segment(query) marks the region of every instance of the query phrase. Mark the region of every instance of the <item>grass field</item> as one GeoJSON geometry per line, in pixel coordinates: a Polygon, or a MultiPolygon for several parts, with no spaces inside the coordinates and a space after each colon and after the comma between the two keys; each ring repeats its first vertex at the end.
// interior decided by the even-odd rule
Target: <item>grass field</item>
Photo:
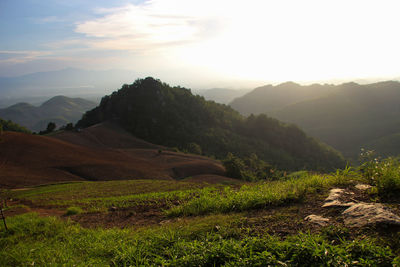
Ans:
{"type": "Polygon", "coordinates": [[[298,176],[275,181],[229,185],[217,185],[159,180],[146,180],[95,182],[80,182],[50,185],[7,192],[16,208],[26,205],[33,212],[7,217],[8,231],[0,227],[0,266],[147,266],[347,266],[400,266],[400,231],[377,231],[373,229],[347,229],[339,220],[333,221],[330,227],[314,227],[304,222],[304,217],[319,208],[329,189],[335,186],[345,187],[354,185],[357,180],[365,179],[358,173],[345,169],[330,175],[309,174],[305,172],[298,176]],[[61,216],[42,216],[43,210],[61,210],[61,216]],[[91,218],[90,228],[85,227],[85,218],[91,218]],[[101,221],[108,217],[112,218],[106,226],[101,221]]]}
{"type": "Polygon", "coordinates": [[[34,205],[39,207],[66,208],[70,206],[80,206],[85,212],[104,211],[111,207],[122,208],[142,204],[149,202],[181,200],[186,199],[201,191],[208,184],[196,183],[191,183],[161,180],[132,180],[128,181],[85,182],[68,183],[45,186],[41,186],[26,190],[10,192],[10,195],[15,198],[31,201],[34,205]]]}
{"type": "Polygon", "coordinates": [[[233,215],[226,216],[218,215],[200,218],[191,222],[177,223],[162,227],[153,227],[136,231],[128,229],[85,229],[76,224],[59,220],[53,217],[41,218],[34,214],[27,214],[10,218],[9,223],[10,231],[6,233],[3,229],[0,233],[0,257],[3,266],[42,266],[57,265],[78,266],[238,266],[264,266],[268,265],[281,266],[319,266],[323,265],[344,266],[389,266],[400,263],[400,259],[391,248],[373,238],[353,239],[348,236],[347,232],[339,229],[332,229],[318,234],[302,233],[281,239],[270,235],[260,236],[247,234],[237,223],[237,216],[233,215]]]}

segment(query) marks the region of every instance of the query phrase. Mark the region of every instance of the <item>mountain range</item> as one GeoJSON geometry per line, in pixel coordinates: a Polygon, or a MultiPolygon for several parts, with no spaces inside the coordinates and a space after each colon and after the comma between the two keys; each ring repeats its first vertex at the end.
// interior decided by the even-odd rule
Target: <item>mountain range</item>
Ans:
{"type": "Polygon", "coordinates": [[[211,100],[222,104],[227,104],[229,103],[236,98],[240,97],[244,95],[250,91],[250,89],[239,89],[217,88],[211,88],[213,89],[193,90],[193,93],[202,96],[207,100],[211,100]]]}
{"type": "Polygon", "coordinates": [[[0,118],[7,120],[10,120],[31,130],[37,132],[46,129],[47,124],[50,122],[54,122],[58,127],[70,123],[75,123],[80,119],[84,112],[91,109],[96,106],[96,103],[82,98],[71,98],[64,96],[57,96],[50,99],[39,106],[34,106],[27,103],[19,103],[4,109],[0,109],[0,118]]]}
{"type": "Polygon", "coordinates": [[[243,114],[259,114],[264,113],[288,123],[294,123],[303,129],[309,134],[321,140],[342,152],[345,156],[356,159],[361,148],[372,149],[382,156],[400,155],[400,146],[396,145],[400,143],[400,83],[395,81],[387,81],[370,84],[345,83],[340,85],[316,84],[305,86],[290,82],[275,86],[269,85],[258,88],[243,96],[232,101],[230,105],[243,114]]]}

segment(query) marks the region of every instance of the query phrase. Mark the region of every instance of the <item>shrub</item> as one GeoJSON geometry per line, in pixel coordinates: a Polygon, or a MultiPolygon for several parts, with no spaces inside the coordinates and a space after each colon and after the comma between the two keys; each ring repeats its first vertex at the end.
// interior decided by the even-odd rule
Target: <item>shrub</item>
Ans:
{"type": "Polygon", "coordinates": [[[195,154],[200,155],[202,154],[202,150],[201,146],[196,143],[192,142],[188,144],[188,149],[187,147],[188,152],[195,154]]]}
{"type": "Polygon", "coordinates": [[[398,196],[400,189],[400,166],[399,161],[392,158],[388,158],[377,164],[377,175],[375,184],[376,184],[379,195],[389,197],[398,196]]]}
{"type": "Polygon", "coordinates": [[[74,215],[82,213],[82,209],[78,207],[69,207],[67,210],[65,215],[68,216],[74,215]]]}
{"type": "Polygon", "coordinates": [[[244,177],[245,164],[244,163],[241,159],[235,156],[231,153],[228,153],[228,154],[225,160],[223,160],[223,164],[226,169],[226,175],[229,177],[240,179],[243,179],[244,177]]]}

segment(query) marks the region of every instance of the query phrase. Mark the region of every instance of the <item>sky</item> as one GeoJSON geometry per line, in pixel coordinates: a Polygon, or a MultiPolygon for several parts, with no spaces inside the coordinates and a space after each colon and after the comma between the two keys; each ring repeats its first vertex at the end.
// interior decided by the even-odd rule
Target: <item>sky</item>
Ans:
{"type": "Polygon", "coordinates": [[[400,59],[400,36],[398,32],[400,3],[396,0],[215,0],[151,0],[147,1],[111,0],[0,0],[0,76],[16,76],[41,71],[59,70],[70,67],[92,70],[122,69],[134,71],[143,77],[152,76],[167,82],[190,87],[236,85],[244,87],[248,85],[292,81],[303,83],[383,79],[392,79],[400,77],[399,63],[400,59]]]}

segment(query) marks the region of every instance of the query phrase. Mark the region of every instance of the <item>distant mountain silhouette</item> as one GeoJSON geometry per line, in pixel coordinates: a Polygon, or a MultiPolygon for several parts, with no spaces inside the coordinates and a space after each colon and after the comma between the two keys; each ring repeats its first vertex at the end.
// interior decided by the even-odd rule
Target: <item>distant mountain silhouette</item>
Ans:
{"type": "Polygon", "coordinates": [[[302,86],[296,83],[290,82],[286,82],[276,86],[268,85],[256,88],[250,92],[241,97],[234,99],[229,105],[236,110],[245,115],[267,113],[272,113],[288,105],[306,100],[323,96],[333,92],[334,86],[330,85],[323,85],[315,84],[308,86],[302,86]]]}
{"type": "Polygon", "coordinates": [[[33,131],[37,131],[44,130],[49,122],[55,122],[57,126],[61,126],[70,122],[74,123],[79,120],[84,112],[96,106],[96,103],[80,98],[71,98],[63,96],[55,96],[38,107],[32,105],[27,103],[19,103],[4,109],[0,109],[0,117],[7,120],[11,120],[33,131]]]}
{"type": "Polygon", "coordinates": [[[194,93],[198,95],[202,96],[207,100],[211,100],[217,102],[217,103],[226,104],[230,103],[234,98],[240,97],[244,95],[250,91],[250,89],[240,89],[234,90],[236,89],[218,88],[213,88],[211,89],[199,90],[195,90],[194,93]]]}
{"type": "Polygon", "coordinates": [[[138,79],[132,85],[125,85],[119,90],[103,98],[99,106],[87,112],[77,124],[77,127],[87,127],[105,121],[112,120],[137,137],[152,143],[187,150],[194,146],[200,148],[204,154],[224,158],[229,151],[239,156],[249,156],[254,153],[260,158],[279,168],[292,170],[305,168],[317,170],[331,170],[344,165],[344,161],[339,153],[307,136],[299,129],[293,125],[285,125],[274,119],[263,116],[252,116],[246,119],[228,106],[205,100],[203,97],[191,95],[190,90],[180,87],[173,87],[152,78],[138,79]]]}
{"type": "Polygon", "coordinates": [[[400,83],[395,81],[387,81],[372,84],[362,85],[355,83],[347,83],[339,85],[319,85],[301,86],[297,84],[284,84],[276,86],[267,86],[256,89],[244,96],[231,102],[231,106],[244,114],[257,114],[264,113],[284,121],[297,124],[309,134],[316,137],[339,150],[346,156],[356,158],[362,147],[374,149],[379,153],[386,155],[400,155],[400,146],[393,147],[394,143],[399,142],[400,124],[400,83]]]}
{"type": "Polygon", "coordinates": [[[13,99],[19,99],[28,97],[33,98],[40,98],[44,96],[48,98],[58,94],[60,95],[84,97],[98,95],[103,95],[116,89],[121,84],[134,81],[136,75],[133,71],[119,70],[94,71],[72,68],[68,68],[63,70],[44,72],[40,72],[14,77],[0,77],[0,104],[8,106],[6,101],[13,103],[13,99]]]}

